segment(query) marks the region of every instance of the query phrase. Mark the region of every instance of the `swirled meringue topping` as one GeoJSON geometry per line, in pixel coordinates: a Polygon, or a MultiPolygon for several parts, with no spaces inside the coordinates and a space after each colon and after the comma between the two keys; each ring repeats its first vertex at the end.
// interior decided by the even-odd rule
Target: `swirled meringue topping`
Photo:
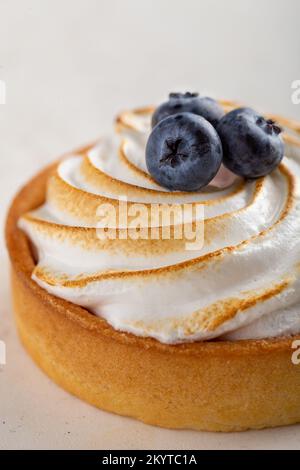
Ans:
{"type": "MultiPolygon", "coordinates": [[[[145,161],[145,145],[149,134],[152,108],[121,113],[116,122],[116,133],[98,142],[85,151],[76,152],[60,161],[49,179],[46,201],[43,206],[22,216],[19,223],[37,249],[37,263],[32,275],[33,279],[50,293],[84,307],[107,320],[115,329],[153,338],[171,344],[189,341],[206,340],[218,337],[229,339],[263,338],[298,333],[300,329],[300,142],[296,135],[297,124],[282,120],[281,124],[285,125],[286,156],[280,166],[268,176],[254,181],[243,181],[223,168],[206,189],[195,193],[169,192],[155,183],[147,172],[145,161]],[[128,236],[131,229],[118,218],[113,228],[118,235],[114,238],[99,237],[99,206],[106,204],[120,212],[120,196],[128,201],[129,211],[138,203],[144,206],[173,204],[204,207],[204,243],[195,250],[186,250],[186,238],[164,237],[161,222],[155,224],[155,237],[135,238],[128,236]]],[[[189,224],[195,224],[193,217],[189,224]]]]}

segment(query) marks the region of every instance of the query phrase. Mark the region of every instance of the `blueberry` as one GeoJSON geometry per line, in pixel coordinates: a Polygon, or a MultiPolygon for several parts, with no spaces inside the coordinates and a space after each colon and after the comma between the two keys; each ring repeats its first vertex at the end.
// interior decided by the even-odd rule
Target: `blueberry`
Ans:
{"type": "Polygon", "coordinates": [[[152,117],[152,128],[163,119],[171,115],[183,112],[190,112],[201,116],[208,120],[215,128],[224,114],[222,107],[213,99],[208,97],[199,97],[197,93],[192,93],[188,92],[186,93],[170,93],[168,101],[160,105],[155,111],[152,117]]]}
{"type": "Polygon", "coordinates": [[[162,120],[155,126],[150,135],[146,147],[146,163],[149,172],[156,181],[161,185],[171,190],[194,191],[198,190],[205,186],[212,180],[219,170],[222,160],[223,155],[221,142],[217,133],[211,124],[204,118],[191,113],[178,113],[162,120]]]}
{"type": "Polygon", "coordinates": [[[223,146],[224,158],[223,162],[226,167],[236,174],[248,178],[255,178],[267,175],[276,168],[282,159],[284,154],[284,145],[280,135],[281,129],[277,126],[273,120],[266,119],[250,108],[240,108],[232,111],[222,118],[217,128],[223,146]]]}

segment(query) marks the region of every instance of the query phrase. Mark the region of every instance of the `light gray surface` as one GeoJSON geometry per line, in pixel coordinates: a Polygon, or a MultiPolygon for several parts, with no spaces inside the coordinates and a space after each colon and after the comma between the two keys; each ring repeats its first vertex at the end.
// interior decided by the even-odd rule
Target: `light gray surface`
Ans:
{"type": "MultiPolygon", "coordinates": [[[[79,0],[0,0],[0,80],[6,80],[7,103],[0,106],[0,172],[1,192],[0,223],[2,227],[8,202],[19,185],[54,157],[109,130],[114,114],[121,108],[159,102],[169,91],[183,89],[212,91],[217,96],[241,100],[266,110],[300,118],[300,107],[291,103],[291,82],[300,78],[300,62],[299,1],[243,0],[211,1],[147,0],[79,0]]],[[[178,448],[299,448],[300,426],[279,429],[228,435],[161,430],[96,410],[74,398],[58,388],[36,368],[18,342],[12,323],[8,289],[8,265],[1,232],[0,241],[0,337],[7,345],[7,364],[0,373],[0,448],[178,448]]]]}

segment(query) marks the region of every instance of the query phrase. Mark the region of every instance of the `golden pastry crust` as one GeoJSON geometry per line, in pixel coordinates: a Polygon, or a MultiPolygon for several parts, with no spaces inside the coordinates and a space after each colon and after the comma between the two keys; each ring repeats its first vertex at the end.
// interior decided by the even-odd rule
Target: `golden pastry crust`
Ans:
{"type": "Polygon", "coordinates": [[[150,424],[171,428],[185,428],[214,431],[232,431],[292,424],[300,421],[300,367],[292,363],[292,342],[300,336],[262,340],[197,342],[170,346],[149,338],[143,338],[114,330],[104,319],[94,316],[85,309],[51,295],[37,285],[31,278],[34,262],[28,239],[17,227],[19,216],[44,203],[47,180],[55,168],[56,164],[45,169],[24,187],[16,197],[9,211],[6,228],[6,238],[12,266],[12,291],[17,328],[24,345],[34,360],[54,381],[73,394],[102,409],[119,414],[133,417],[150,424]]]}

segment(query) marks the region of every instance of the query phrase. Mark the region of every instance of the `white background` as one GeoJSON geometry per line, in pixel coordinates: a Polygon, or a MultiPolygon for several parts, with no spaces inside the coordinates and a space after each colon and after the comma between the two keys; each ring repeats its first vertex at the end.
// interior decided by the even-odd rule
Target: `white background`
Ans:
{"type": "Polygon", "coordinates": [[[297,0],[128,0],[0,0],[0,80],[6,81],[7,103],[0,106],[0,174],[1,192],[0,215],[0,339],[5,339],[7,346],[7,364],[0,373],[0,448],[194,448],[271,448],[299,447],[300,430],[297,426],[274,430],[225,435],[161,430],[95,410],[59,389],[35,367],[18,342],[12,322],[8,288],[8,265],[3,242],[2,227],[8,203],[17,188],[46,163],[65,151],[84,143],[109,130],[115,113],[124,108],[160,102],[171,91],[184,90],[213,92],[216,96],[240,100],[264,110],[283,114],[300,119],[300,107],[291,103],[291,82],[300,78],[300,4],[297,0]]]}

